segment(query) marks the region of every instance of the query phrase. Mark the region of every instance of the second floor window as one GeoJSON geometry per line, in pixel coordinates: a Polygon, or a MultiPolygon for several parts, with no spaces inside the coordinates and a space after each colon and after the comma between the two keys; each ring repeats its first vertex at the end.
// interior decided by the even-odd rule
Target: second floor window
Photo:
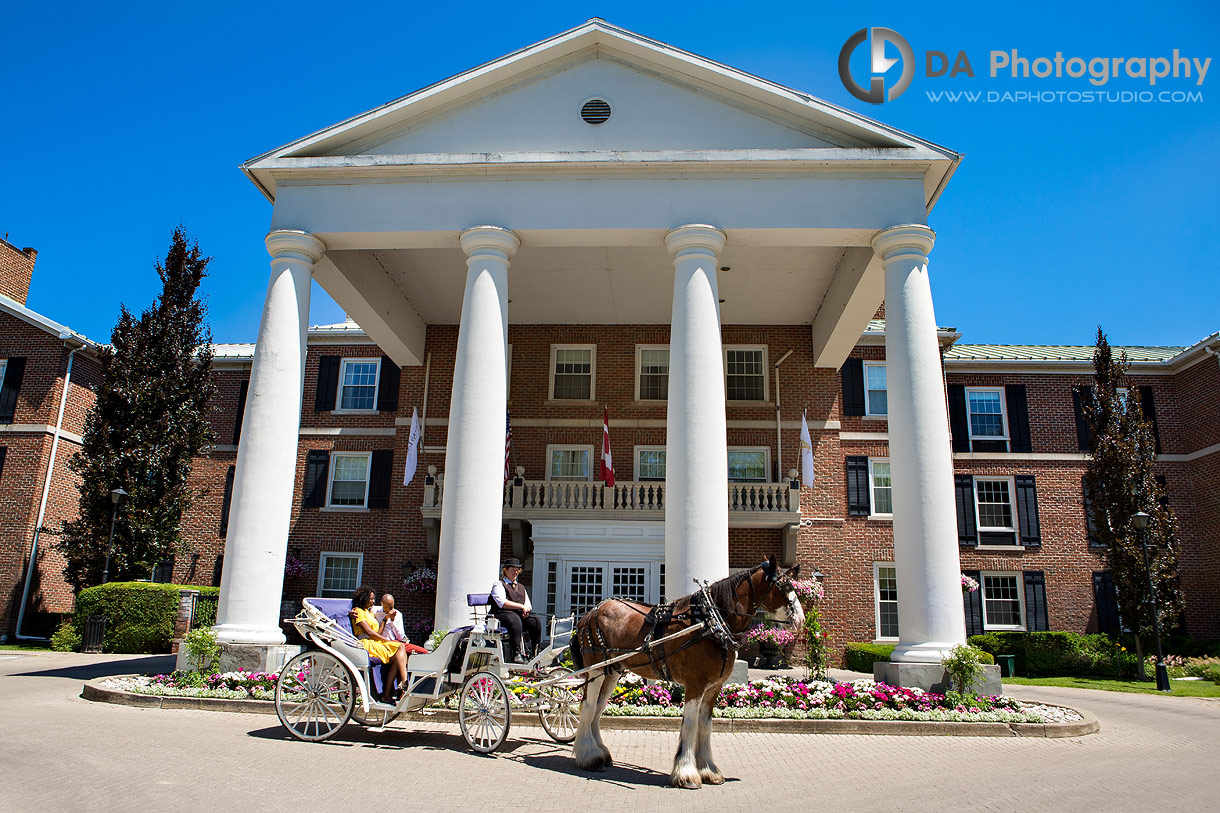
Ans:
{"type": "Polygon", "coordinates": [[[884,364],[864,364],[867,411],[868,415],[884,416],[888,414],[888,403],[886,383],[886,368],[884,364]]]}
{"type": "Polygon", "coordinates": [[[586,446],[564,446],[550,445],[548,449],[548,479],[552,480],[585,481],[592,479],[592,447],[586,446]]]}
{"type": "Polygon", "coordinates": [[[725,351],[726,388],[728,401],[767,401],[767,379],[765,369],[765,347],[728,347],[725,351]]]}
{"type": "Polygon", "coordinates": [[[892,515],[893,511],[891,478],[890,477],[890,461],[886,459],[879,459],[869,458],[870,480],[872,494],[871,511],[873,515],[892,515]]]}
{"type": "Polygon", "coordinates": [[[664,447],[636,447],[635,475],[637,481],[664,481],[666,472],[665,465],[666,451],[664,447]]]}
{"type": "Polygon", "coordinates": [[[1004,416],[1003,401],[1003,391],[999,389],[966,389],[966,395],[969,419],[970,439],[1003,440],[1007,438],[1004,416]]]}
{"type": "Polygon", "coordinates": [[[342,364],[339,389],[339,409],[347,411],[372,411],[376,410],[378,375],[380,360],[345,359],[342,364]]]}
{"type": "Polygon", "coordinates": [[[669,349],[665,347],[657,347],[639,346],[638,351],[638,400],[666,400],[668,396],[669,358],[669,349]]]}
{"type": "Polygon", "coordinates": [[[595,348],[591,346],[552,345],[552,366],[551,399],[556,400],[592,400],[594,396],[594,378],[595,348]]]}
{"type": "Polygon", "coordinates": [[[344,508],[362,508],[367,506],[370,460],[372,456],[368,453],[345,454],[334,453],[331,460],[331,479],[328,506],[344,508]]]}
{"type": "Polygon", "coordinates": [[[768,482],[769,468],[769,448],[750,448],[729,448],[728,453],[728,477],[731,482],[768,482]]]}

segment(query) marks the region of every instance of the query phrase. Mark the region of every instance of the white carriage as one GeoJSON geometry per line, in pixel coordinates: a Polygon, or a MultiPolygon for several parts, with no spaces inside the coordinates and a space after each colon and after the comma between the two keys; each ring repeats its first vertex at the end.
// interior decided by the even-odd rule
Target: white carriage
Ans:
{"type": "Polygon", "coordinates": [[[508,735],[514,710],[536,712],[545,731],[557,742],[570,742],[575,738],[583,677],[556,663],[570,642],[574,618],[551,619],[549,644],[527,663],[508,663],[504,656],[503,632],[486,612],[488,594],[472,594],[467,597],[474,616],[472,625],[450,631],[432,652],[410,655],[400,699],[392,705],[379,701],[381,661],[371,657],[352,633],[349,616],[351,601],[340,599],[304,598],[302,612],[290,621],[311,647],[289,661],[280,672],[275,695],[276,712],[281,722],[296,739],[322,742],[334,736],[350,721],[381,731],[404,713],[414,712],[458,694],[457,713],[462,735],[472,750],[488,754],[499,748],[508,735]]]}

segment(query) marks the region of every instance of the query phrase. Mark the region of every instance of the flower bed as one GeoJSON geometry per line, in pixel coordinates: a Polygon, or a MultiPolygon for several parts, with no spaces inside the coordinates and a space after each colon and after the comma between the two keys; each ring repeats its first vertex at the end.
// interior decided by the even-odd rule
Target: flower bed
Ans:
{"type": "MultiPolygon", "coordinates": [[[[724,686],[713,713],[715,717],[745,719],[831,719],[1027,723],[1071,722],[1083,719],[1070,709],[1026,703],[1005,696],[961,697],[895,687],[865,679],[843,684],[829,681],[803,681],[787,676],[771,676],[766,679],[724,686]]],[[[167,675],[113,678],[105,680],[106,687],[139,694],[157,696],[273,700],[277,674],[238,672],[205,675],[177,672],[167,675]]],[[[604,713],[613,716],[678,717],[682,715],[683,689],[678,684],[646,681],[630,673],[621,679],[604,713]]],[[[456,694],[440,704],[456,709],[456,694]]]]}

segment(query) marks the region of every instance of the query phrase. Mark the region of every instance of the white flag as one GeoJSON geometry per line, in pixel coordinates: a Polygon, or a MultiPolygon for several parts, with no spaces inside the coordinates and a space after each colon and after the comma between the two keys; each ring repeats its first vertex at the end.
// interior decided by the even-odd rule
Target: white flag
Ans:
{"type": "Polygon", "coordinates": [[[800,438],[801,460],[801,479],[803,487],[812,487],[814,482],[814,463],[812,445],[805,414],[803,412],[802,417],[800,438]]]}
{"type": "Polygon", "coordinates": [[[404,477],[404,484],[409,486],[417,470],[420,433],[417,410],[413,407],[404,477]]]}

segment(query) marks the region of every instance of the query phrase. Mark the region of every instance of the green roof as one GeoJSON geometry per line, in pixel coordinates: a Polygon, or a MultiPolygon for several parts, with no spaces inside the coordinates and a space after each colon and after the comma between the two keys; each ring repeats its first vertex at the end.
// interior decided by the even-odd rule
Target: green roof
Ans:
{"type": "MultiPolygon", "coordinates": [[[[1068,363],[1091,363],[1095,349],[1093,345],[1074,346],[1070,345],[1015,345],[955,344],[944,353],[945,361],[1006,361],[1023,362],[1038,361],[1068,363]]],[[[1128,360],[1134,363],[1164,363],[1180,353],[1186,348],[1178,346],[1126,346],[1111,348],[1117,353],[1125,353],[1128,360]]]]}

